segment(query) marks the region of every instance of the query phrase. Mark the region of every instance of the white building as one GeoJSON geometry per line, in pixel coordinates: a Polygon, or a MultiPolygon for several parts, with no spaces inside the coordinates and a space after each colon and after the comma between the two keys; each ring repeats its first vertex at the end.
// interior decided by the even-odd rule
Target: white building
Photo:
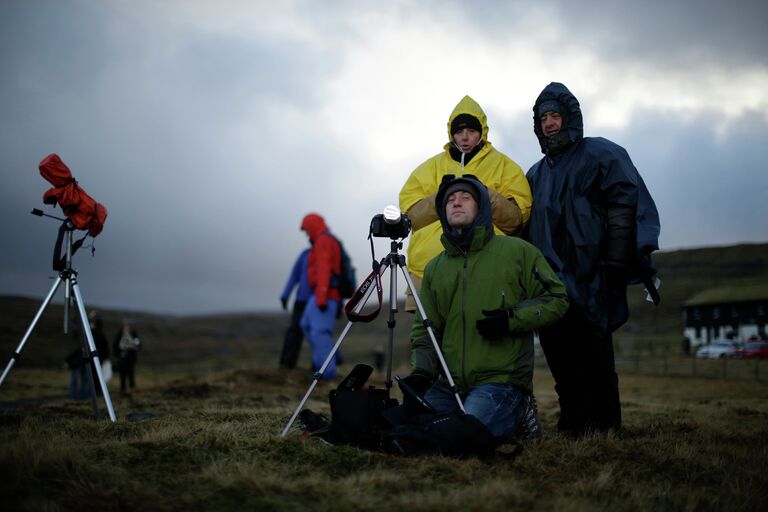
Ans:
{"type": "Polygon", "coordinates": [[[685,326],[684,335],[690,342],[691,346],[708,344],[715,340],[728,338],[736,341],[743,342],[752,335],[757,335],[764,339],[766,338],[766,327],[768,323],[768,282],[741,286],[735,285],[709,289],[697,294],[684,303],[685,326]]]}

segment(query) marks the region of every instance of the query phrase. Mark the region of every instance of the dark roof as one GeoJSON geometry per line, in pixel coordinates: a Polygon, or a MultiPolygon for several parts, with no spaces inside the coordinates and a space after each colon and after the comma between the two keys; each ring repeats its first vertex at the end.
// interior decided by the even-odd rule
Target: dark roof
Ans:
{"type": "Polygon", "coordinates": [[[768,282],[759,282],[746,285],[735,285],[713,288],[700,292],[684,302],[684,306],[695,306],[710,305],[727,304],[768,300],[768,282]]]}

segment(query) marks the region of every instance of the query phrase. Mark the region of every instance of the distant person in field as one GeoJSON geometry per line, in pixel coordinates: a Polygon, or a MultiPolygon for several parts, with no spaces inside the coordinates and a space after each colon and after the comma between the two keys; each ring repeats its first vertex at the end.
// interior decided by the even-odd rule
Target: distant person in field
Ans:
{"type": "Polygon", "coordinates": [[[141,348],[141,342],[137,332],[128,319],[124,319],[123,325],[116,335],[113,346],[114,352],[118,357],[116,366],[120,375],[120,381],[121,393],[125,393],[128,388],[135,389],[135,367],[137,362],[138,352],[141,348]]]}
{"type": "Polygon", "coordinates": [[[560,407],[559,430],[575,437],[590,432],[603,432],[621,427],[621,412],[612,333],[628,319],[627,284],[645,282],[647,290],[656,291],[651,279],[655,273],[651,261],[651,253],[658,248],[660,225],[656,206],[625,148],[601,137],[583,137],[582,114],[578,100],[563,84],[553,82],[544,88],[536,100],[533,109],[534,130],[544,157],[528,171],[527,176],[533,195],[533,206],[525,238],[541,250],[549,263],[565,284],[571,302],[567,314],[554,325],[539,330],[540,342],[554,379],[560,407]]]}
{"type": "Polygon", "coordinates": [[[308,301],[312,295],[312,289],[309,284],[308,277],[308,262],[310,247],[300,253],[293,266],[280,298],[283,310],[287,310],[290,297],[294,289],[296,290],[291,316],[290,324],[285,334],[279,365],[280,368],[295,368],[300,352],[303,339],[303,333],[300,322],[308,301]]]}
{"type": "Polygon", "coordinates": [[[67,366],[70,371],[69,398],[73,400],[82,400],[90,397],[89,386],[87,381],[86,366],[86,361],[83,355],[83,350],[80,346],[81,340],[76,336],[78,344],[77,348],[72,349],[68,354],[65,359],[67,366]]]}
{"type": "MultiPolygon", "coordinates": [[[[341,248],[339,243],[331,233],[323,218],[314,212],[304,216],[301,228],[307,235],[312,246],[308,256],[307,275],[312,294],[307,304],[300,323],[303,331],[312,349],[312,365],[314,371],[319,371],[333,346],[333,336],[337,315],[341,306],[341,296],[333,278],[341,274],[341,248]]],[[[332,358],[321,378],[329,380],[335,378],[337,361],[332,358]]]]}

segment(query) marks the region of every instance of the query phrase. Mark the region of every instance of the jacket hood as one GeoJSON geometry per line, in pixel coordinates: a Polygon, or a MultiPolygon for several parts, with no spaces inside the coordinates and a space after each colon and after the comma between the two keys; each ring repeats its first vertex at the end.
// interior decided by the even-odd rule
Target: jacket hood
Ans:
{"type": "Polygon", "coordinates": [[[556,82],[552,82],[544,88],[537,98],[533,108],[534,131],[539,141],[542,153],[548,154],[550,149],[556,141],[554,139],[565,136],[567,140],[563,142],[573,143],[583,138],[583,120],[579,102],[566,86],[561,83],[556,82]],[[565,110],[563,117],[563,126],[559,134],[550,137],[546,137],[541,128],[538,111],[540,104],[548,100],[554,100],[561,104],[565,110]]]}
{"type": "Polygon", "coordinates": [[[311,241],[313,242],[322,234],[327,231],[327,226],[322,216],[315,213],[310,213],[305,216],[301,225],[301,229],[307,232],[311,241]]]}
{"type": "Polygon", "coordinates": [[[477,243],[481,246],[488,242],[494,235],[492,219],[492,211],[488,191],[485,185],[474,176],[469,173],[457,178],[452,175],[445,175],[436,195],[435,205],[442,228],[444,237],[454,246],[463,250],[469,250],[478,247],[474,241],[478,235],[481,239],[477,243]],[[457,183],[465,183],[475,188],[477,192],[478,202],[478,214],[471,226],[459,232],[449,226],[443,205],[445,200],[445,194],[448,188],[457,183]]]}
{"type": "Polygon", "coordinates": [[[454,109],[449,118],[447,124],[448,143],[446,146],[446,150],[453,145],[453,138],[451,132],[451,125],[455,118],[461,114],[468,114],[478,119],[482,127],[481,139],[483,142],[487,142],[489,128],[488,127],[486,114],[477,102],[466,94],[459,102],[454,109]]]}

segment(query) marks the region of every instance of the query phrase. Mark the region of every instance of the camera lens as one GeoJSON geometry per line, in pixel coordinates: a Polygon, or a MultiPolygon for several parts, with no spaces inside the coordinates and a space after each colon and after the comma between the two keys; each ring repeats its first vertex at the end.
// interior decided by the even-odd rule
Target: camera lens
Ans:
{"type": "Polygon", "coordinates": [[[397,224],[401,219],[401,211],[397,206],[393,205],[389,205],[384,208],[383,215],[384,219],[387,224],[397,224]]]}

